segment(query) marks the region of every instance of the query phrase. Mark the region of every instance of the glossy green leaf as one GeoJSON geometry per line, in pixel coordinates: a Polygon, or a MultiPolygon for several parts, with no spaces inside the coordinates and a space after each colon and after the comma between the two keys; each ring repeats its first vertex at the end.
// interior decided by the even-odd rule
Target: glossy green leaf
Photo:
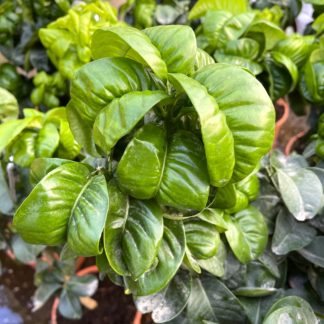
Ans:
{"type": "Polygon", "coordinates": [[[113,100],[109,105],[98,114],[94,124],[94,139],[96,144],[107,154],[112,149],[119,139],[128,134],[150,109],[160,102],[168,97],[166,93],[162,91],[143,91],[141,92],[131,92],[122,96],[121,98],[113,100]]]}
{"type": "Polygon", "coordinates": [[[292,251],[298,250],[302,248],[311,243],[313,239],[316,235],[316,230],[312,227],[305,223],[299,222],[289,213],[284,210],[286,209],[281,209],[277,217],[276,222],[275,230],[272,241],[272,250],[275,254],[279,255],[283,255],[287,254],[292,251]]]}
{"type": "Polygon", "coordinates": [[[17,137],[9,147],[8,150],[12,156],[13,157],[13,161],[18,165],[22,167],[29,167],[32,162],[35,158],[35,148],[37,133],[32,131],[27,131],[27,130],[18,135],[17,137]]]}
{"type": "Polygon", "coordinates": [[[169,73],[179,73],[190,74],[193,72],[197,48],[195,35],[191,27],[187,26],[171,25],[173,26],[158,26],[146,29],[143,31],[150,39],[152,43],[159,51],[163,60],[167,67],[169,73]],[[181,46],[177,46],[181,38],[181,46]]]}
{"type": "Polygon", "coordinates": [[[133,60],[150,67],[157,76],[162,79],[166,79],[167,75],[167,67],[161,56],[160,52],[152,43],[149,37],[139,30],[129,26],[115,26],[111,27],[104,27],[96,31],[93,35],[91,49],[93,58],[97,59],[105,57],[125,57],[133,60]]]}
{"type": "Polygon", "coordinates": [[[266,246],[268,238],[268,230],[263,216],[255,207],[251,206],[250,207],[239,212],[232,218],[228,214],[225,218],[228,224],[228,229],[225,233],[228,242],[235,255],[242,263],[246,263],[256,258],[262,254],[266,246]]]}
{"type": "Polygon", "coordinates": [[[209,11],[204,18],[202,24],[203,31],[209,42],[209,44],[213,49],[218,48],[225,47],[231,40],[236,40],[246,32],[253,20],[255,15],[251,12],[247,12],[241,13],[237,15],[233,15],[227,11],[209,11]]]}
{"type": "Polygon", "coordinates": [[[226,117],[226,121],[233,135],[234,141],[235,163],[232,181],[236,182],[243,179],[253,171],[263,155],[270,149],[272,144],[274,131],[274,111],[272,103],[261,84],[249,73],[238,67],[222,64],[214,64],[201,69],[195,74],[195,79],[207,88],[209,94],[215,97],[219,107],[224,113],[226,117]]]}
{"type": "Polygon", "coordinates": [[[157,259],[157,264],[150,270],[146,272],[136,281],[129,280],[129,277],[125,277],[126,285],[132,292],[136,296],[144,296],[156,293],[166,287],[167,285],[173,278],[181,264],[185,253],[185,236],[183,224],[179,221],[173,221],[166,219],[164,221],[164,229],[163,238],[158,250],[157,259]]]}
{"type": "Polygon", "coordinates": [[[155,323],[163,323],[171,320],[181,313],[185,307],[188,301],[190,295],[191,289],[191,277],[189,273],[184,271],[179,271],[166,288],[157,294],[141,297],[135,298],[135,303],[138,310],[142,313],[147,313],[152,312],[152,318],[155,323]]]}
{"type": "Polygon", "coordinates": [[[233,14],[239,14],[248,10],[248,2],[245,0],[239,0],[234,3],[230,0],[198,0],[194,7],[191,10],[189,14],[189,19],[195,19],[199,18],[205,14],[207,11],[207,13],[211,10],[226,10],[232,13],[233,14]]]}
{"type": "MultiPolygon", "coordinates": [[[[74,206],[85,186],[88,181],[87,177],[89,176],[90,171],[88,167],[79,163],[65,164],[55,169],[46,175],[35,187],[16,212],[13,223],[15,228],[26,242],[36,244],[57,245],[65,242],[67,236],[68,224],[74,206]]],[[[84,210],[85,215],[90,211],[84,210]]]]}
{"type": "Polygon", "coordinates": [[[63,164],[71,163],[71,161],[69,160],[54,158],[36,158],[32,163],[30,167],[30,180],[33,185],[35,185],[39,182],[50,172],[63,164]]]}
{"type": "Polygon", "coordinates": [[[85,256],[89,256],[96,255],[101,253],[100,240],[104,227],[109,206],[109,201],[107,185],[104,175],[97,175],[90,178],[84,186],[76,199],[71,211],[71,214],[69,220],[67,241],[71,249],[78,254],[85,256]]]}
{"type": "Polygon", "coordinates": [[[222,63],[237,65],[247,69],[248,70],[255,75],[257,75],[261,73],[263,69],[261,65],[260,64],[253,61],[251,59],[233,55],[225,53],[222,51],[217,51],[214,53],[214,57],[217,62],[222,63]]]}
{"type": "Polygon", "coordinates": [[[10,92],[3,88],[0,88],[0,121],[4,122],[4,121],[12,119],[16,119],[18,117],[19,109],[18,104],[16,99],[10,92]]]}
{"type": "Polygon", "coordinates": [[[224,219],[224,211],[220,209],[208,208],[206,208],[200,212],[197,216],[198,217],[204,221],[209,223],[215,225],[219,233],[220,232],[221,233],[227,230],[227,225],[224,219]]]}
{"type": "Polygon", "coordinates": [[[145,202],[137,200],[128,201],[127,197],[120,191],[114,182],[109,182],[109,194],[111,198],[111,206],[108,213],[104,234],[104,242],[106,254],[109,262],[113,269],[120,275],[131,275],[135,280],[150,268],[154,261],[158,252],[157,250],[163,235],[163,223],[162,212],[158,205],[152,201],[145,202]]]}
{"type": "Polygon", "coordinates": [[[211,224],[200,219],[189,219],[184,222],[186,239],[187,246],[190,250],[192,254],[195,258],[202,259],[208,259],[216,254],[220,243],[220,238],[219,234],[215,225],[211,224]]]}
{"type": "Polygon", "coordinates": [[[0,152],[14,140],[23,130],[32,124],[36,117],[28,117],[28,118],[17,120],[12,120],[5,122],[7,123],[0,124],[0,152]]]}
{"type": "Polygon", "coordinates": [[[316,236],[311,243],[302,249],[298,251],[305,259],[318,266],[324,268],[324,252],[323,250],[324,236],[316,236]]]}
{"type": "Polygon", "coordinates": [[[298,69],[291,59],[282,53],[273,51],[266,57],[265,62],[266,69],[269,75],[269,79],[270,87],[269,91],[272,99],[275,100],[283,96],[292,91],[295,87],[297,83],[298,79],[298,69]]]}
{"type": "Polygon", "coordinates": [[[191,322],[196,323],[215,322],[227,324],[232,323],[245,323],[246,321],[245,315],[242,307],[238,300],[226,286],[219,280],[212,276],[203,275],[193,281],[191,295],[189,299],[187,310],[187,315],[190,319],[191,322]]]}
{"type": "Polygon", "coordinates": [[[100,111],[102,109],[115,98],[118,98],[129,92],[133,91],[148,90],[150,83],[148,76],[141,65],[135,62],[125,58],[104,58],[85,65],[77,71],[71,85],[71,99],[70,103],[78,112],[81,118],[87,121],[93,122],[100,111]],[[88,92],[90,86],[92,90],[91,93],[88,92]]]}
{"type": "Polygon", "coordinates": [[[324,89],[323,84],[324,76],[323,78],[324,72],[324,49],[317,49],[312,52],[303,68],[301,72],[300,81],[299,87],[302,94],[308,101],[313,102],[324,102],[324,89]]]}
{"type": "Polygon", "coordinates": [[[294,170],[289,171],[289,170],[278,169],[277,172],[278,182],[281,195],[288,209],[298,221],[304,221],[313,218],[319,210],[321,206],[321,201],[323,193],[322,185],[319,179],[312,171],[304,169],[294,170]]]}
{"type": "Polygon", "coordinates": [[[145,199],[156,197],[159,202],[164,205],[180,208],[188,208],[200,210],[206,206],[209,191],[208,178],[205,161],[203,158],[203,149],[202,144],[198,138],[188,131],[178,131],[171,138],[169,143],[166,142],[166,132],[161,128],[153,124],[149,124],[140,129],[128,146],[117,168],[117,178],[122,188],[128,193],[136,198],[145,199]]]}
{"type": "Polygon", "coordinates": [[[36,142],[35,152],[37,157],[41,157],[46,158],[52,157],[59,144],[59,133],[55,125],[51,123],[46,123],[43,127],[39,132],[36,142]]]}
{"type": "Polygon", "coordinates": [[[199,48],[197,48],[196,56],[195,61],[195,70],[197,70],[207,65],[215,63],[214,59],[206,52],[203,50],[199,48]]]}
{"type": "Polygon", "coordinates": [[[310,305],[306,301],[299,297],[295,296],[288,296],[290,297],[285,297],[277,301],[270,309],[266,315],[263,323],[267,324],[278,323],[282,323],[289,322],[299,324],[309,324],[316,323],[317,319],[310,305]]]}
{"type": "Polygon", "coordinates": [[[225,186],[217,189],[215,197],[212,203],[212,207],[223,209],[228,209],[233,207],[236,205],[236,201],[237,197],[236,192],[235,185],[234,185],[230,183],[225,186]]]}
{"type": "Polygon", "coordinates": [[[215,186],[224,186],[231,178],[235,162],[234,155],[234,144],[233,137],[227,123],[226,118],[222,111],[219,110],[216,100],[210,95],[208,93],[206,88],[198,82],[182,74],[168,74],[173,84],[178,88],[183,89],[190,99],[199,116],[207,163],[211,184],[215,186]]]}

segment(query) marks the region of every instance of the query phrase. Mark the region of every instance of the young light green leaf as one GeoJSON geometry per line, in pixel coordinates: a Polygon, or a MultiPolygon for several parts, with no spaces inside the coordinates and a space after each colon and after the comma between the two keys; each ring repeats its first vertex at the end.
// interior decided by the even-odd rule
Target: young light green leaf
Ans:
{"type": "Polygon", "coordinates": [[[234,141],[235,163],[232,181],[236,182],[243,179],[247,176],[255,169],[261,158],[271,147],[274,133],[274,109],[271,101],[262,85],[248,72],[239,67],[223,64],[214,64],[205,67],[196,72],[195,79],[207,88],[208,92],[215,98],[219,107],[224,113],[226,117],[226,122],[233,135],[234,141]]]}
{"type": "Polygon", "coordinates": [[[16,99],[10,92],[3,88],[0,88],[0,121],[4,122],[11,119],[14,119],[18,118],[19,109],[17,100],[16,99]]]}
{"type": "Polygon", "coordinates": [[[129,26],[115,26],[111,27],[104,27],[97,30],[93,35],[91,49],[93,58],[97,59],[105,57],[125,57],[133,60],[150,67],[157,76],[162,79],[166,79],[167,75],[167,67],[161,56],[160,52],[152,43],[149,37],[139,30],[129,26]]]}
{"type": "Polygon", "coordinates": [[[47,158],[52,157],[59,144],[59,133],[56,127],[53,123],[46,123],[41,129],[36,140],[36,144],[35,151],[37,157],[47,158]]]}

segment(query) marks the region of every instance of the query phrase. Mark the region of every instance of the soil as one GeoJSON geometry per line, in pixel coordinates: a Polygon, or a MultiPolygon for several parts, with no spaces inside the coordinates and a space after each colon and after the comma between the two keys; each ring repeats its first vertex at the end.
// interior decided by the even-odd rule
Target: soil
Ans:
{"type": "MultiPolygon", "coordinates": [[[[16,320],[18,313],[22,319],[24,323],[48,324],[50,321],[50,316],[53,299],[49,300],[40,310],[32,313],[32,297],[36,288],[33,283],[34,270],[30,266],[23,265],[8,258],[5,253],[0,252],[0,257],[2,272],[0,279],[0,315],[2,309],[6,308],[13,313],[15,317],[11,317],[11,320],[5,322],[9,324],[17,324],[22,322],[16,320]]],[[[114,285],[106,279],[100,282],[98,290],[93,297],[99,305],[93,310],[84,309],[82,320],[69,320],[62,317],[58,314],[57,320],[58,324],[102,324],[106,323],[113,324],[132,324],[136,311],[131,296],[125,295],[122,288],[114,285]]],[[[152,321],[149,315],[143,315],[141,324],[151,324],[152,321]]],[[[0,316],[0,324],[4,324],[5,320],[0,316]]]]}

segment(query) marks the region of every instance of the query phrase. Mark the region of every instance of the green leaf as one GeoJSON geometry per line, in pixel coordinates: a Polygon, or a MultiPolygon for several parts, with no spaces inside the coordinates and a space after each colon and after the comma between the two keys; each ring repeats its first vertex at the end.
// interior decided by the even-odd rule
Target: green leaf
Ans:
{"type": "Polygon", "coordinates": [[[153,124],[148,124],[138,131],[133,139],[128,145],[121,159],[117,168],[117,178],[120,185],[127,193],[139,199],[148,199],[156,196],[157,200],[162,204],[179,208],[190,208],[200,210],[204,208],[207,202],[209,190],[208,179],[202,144],[198,138],[193,134],[187,131],[178,131],[171,137],[168,144],[164,129],[153,124]]]}
{"type": "Polygon", "coordinates": [[[69,160],[54,158],[36,158],[32,163],[30,167],[30,180],[32,184],[32,185],[36,185],[39,182],[50,172],[56,168],[64,164],[71,163],[71,161],[69,160]]]}
{"type": "Polygon", "coordinates": [[[255,169],[263,155],[268,152],[272,145],[274,130],[274,111],[272,103],[262,85],[249,73],[239,67],[223,64],[213,64],[201,69],[195,74],[195,79],[207,88],[209,94],[211,94],[216,100],[220,109],[224,112],[227,124],[233,134],[234,142],[235,164],[232,181],[236,182],[243,179],[247,176],[255,169]]]}
{"type": "Polygon", "coordinates": [[[228,209],[234,207],[236,204],[237,195],[236,192],[235,185],[234,185],[230,183],[225,186],[217,189],[215,197],[212,203],[212,207],[223,209],[228,209]]]}
{"type": "Polygon", "coordinates": [[[13,212],[14,208],[14,203],[12,198],[11,197],[9,188],[7,183],[5,174],[1,162],[0,165],[0,213],[5,214],[10,214],[13,212]]]}
{"type": "Polygon", "coordinates": [[[102,250],[100,246],[100,240],[104,227],[109,206],[109,202],[108,191],[105,176],[103,175],[97,175],[90,178],[84,186],[76,199],[71,211],[68,227],[68,234],[67,241],[71,249],[78,254],[85,256],[90,256],[100,254],[102,250]]]}
{"type": "Polygon", "coordinates": [[[172,26],[158,26],[146,29],[143,31],[150,39],[152,43],[160,52],[161,56],[167,67],[169,73],[179,73],[190,74],[193,72],[197,48],[195,35],[191,27],[185,26],[174,25],[172,26]],[[181,46],[178,46],[179,39],[181,39],[181,46]]]}
{"type": "Polygon", "coordinates": [[[58,307],[60,314],[67,318],[72,319],[80,319],[82,316],[82,309],[80,301],[78,296],[74,294],[70,291],[66,289],[64,289],[61,294],[60,297],[59,307],[58,307]]]}
{"type": "Polygon", "coordinates": [[[310,219],[314,217],[320,209],[323,192],[322,185],[317,176],[311,171],[306,169],[288,170],[278,169],[277,174],[280,193],[288,209],[298,221],[305,221],[306,219],[310,219]]]}
{"type": "Polygon", "coordinates": [[[272,241],[272,250],[275,254],[279,255],[283,255],[287,254],[292,251],[298,250],[302,248],[311,243],[313,239],[316,235],[316,230],[312,227],[305,223],[298,222],[291,214],[285,211],[285,209],[281,209],[277,217],[276,222],[275,230],[272,241]]]}
{"type": "Polygon", "coordinates": [[[59,133],[56,127],[53,123],[46,123],[43,127],[39,132],[36,142],[35,152],[37,157],[41,157],[46,158],[52,157],[59,144],[59,133]]]}
{"type": "Polygon", "coordinates": [[[192,281],[192,291],[189,300],[187,310],[187,315],[193,323],[207,323],[207,321],[227,324],[234,323],[245,323],[246,321],[245,315],[242,307],[238,300],[226,286],[219,280],[212,276],[204,275],[192,281]]]}
{"type": "Polygon", "coordinates": [[[207,11],[207,13],[211,10],[226,10],[232,13],[233,14],[239,14],[248,10],[248,2],[245,0],[238,0],[234,2],[230,0],[198,0],[197,2],[191,10],[189,14],[189,19],[191,20],[199,18],[205,14],[207,11]]]}
{"type": "Polygon", "coordinates": [[[120,275],[131,275],[135,280],[151,267],[157,255],[157,249],[163,236],[163,223],[162,212],[158,205],[152,201],[145,202],[136,200],[128,201],[127,197],[119,190],[115,182],[110,182],[108,186],[111,199],[111,205],[108,214],[104,234],[104,244],[107,257],[112,268],[120,275]]]}
{"type": "Polygon", "coordinates": [[[204,221],[209,223],[215,225],[219,233],[225,232],[227,229],[227,225],[225,221],[224,220],[224,211],[220,209],[206,208],[200,212],[197,216],[198,217],[204,221]]]}
{"type": "Polygon", "coordinates": [[[12,237],[11,244],[12,249],[15,256],[18,260],[26,264],[31,262],[35,262],[38,255],[41,251],[45,249],[45,245],[35,245],[26,243],[19,235],[16,235],[12,237]]]}
{"type": "Polygon", "coordinates": [[[57,290],[61,288],[61,284],[57,283],[48,283],[44,282],[37,288],[33,297],[33,311],[36,311],[42,307],[52,296],[57,290]]]}
{"type": "Polygon", "coordinates": [[[187,247],[189,248],[192,254],[195,258],[202,259],[207,259],[213,256],[217,253],[218,248],[220,244],[220,237],[218,232],[216,226],[208,222],[206,222],[200,219],[189,219],[184,222],[187,247]]]}
{"type": "Polygon", "coordinates": [[[288,296],[290,297],[285,297],[277,301],[270,309],[266,315],[263,323],[268,324],[289,322],[299,324],[309,324],[316,323],[317,319],[310,305],[306,301],[299,297],[293,296],[288,296]]]}
{"type": "Polygon", "coordinates": [[[67,281],[66,285],[66,289],[70,291],[72,293],[78,296],[92,296],[96,291],[98,287],[98,280],[96,276],[92,275],[88,275],[84,276],[73,276],[67,281]]]}
{"type": "Polygon", "coordinates": [[[32,162],[35,158],[35,145],[37,134],[36,132],[25,130],[27,131],[24,131],[15,138],[14,142],[9,146],[8,150],[13,157],[13,161],[18,165],[22,167],[29,167],[32,162]]]}
{"type": "Polygon", "coordinates": [[[200,267],[215,276],[219,277],[223,277],[225,270],[226,249],[226,248],[222,241],[220,241],[220,244],[218,248],[217,254],[207,259],[198,259],[196,260],[199,266],[200,267]]]}
{"type": "Polygon", "coordinates": [[[225,115],[219,109],[216,101],[212,96],[208,94],[207,89],[197,81],[182,74],[169,74],[170,79],[177,88],[182,90],[187,94],[191,101],[199,116],[207,163],[211,184],[215,186],[224,186],[231,178],[235,162],[234,155],[234,144],[233,137],[229,128],[228,127],[225,115]]]}
{"type": "Polygon", "coordinates": [[[136,281],[129,280],[129,277],[125,277],[126,286],[131,290],[134,295],[139,296],[144,296],[156,293],[166,287],[167,285],[173,278],[181,264],[185,253],[185,236],[183,224],[179,221],[172,221],[164,218],[164,229],[163,238],[158,250],[157,263],[152,269],[146,272],[136,281]]]}
{"type": "Polygon", "coordinates": [[[215,63],[214,59],[206,52],[203,50],[199,48],[197,48],[196,56],[195,61],[195,70],[197,70],[207,65],[215,63]]]}
{"type": "Polygon", "coordinates": [[[235,255],[241,263],[246,263],[256,258],[262,254],[267,244],[268,236],[268,230],[263,216],[255,207],[251,206],[250,207],[239,212],[232,218],[227,214],[225,218],[228,224],[228,229],[225,233],[228,242],[235,255]]]}
{"type": "MultiPolygon", "coordinates": [[[[49,173],[37,184],[29,195],[19,207],[14,217],[13,224],[15,228],[26,242],[35,244],[58,245],[65,242],[67,236],[68,224],[73,208],[77,201],[81,193],[88,181],[87,176],[88,178],[90,171],[88,167],[80,163],[73,163],[65,164],[60,166],[49,173]]],[[[90,211],[84,210],[85,215],[90,211]]]]}
{"type": "Polygon", "coordinates": [[[128,134],[150,109],[169,96],[164,91],[143,91],[141,92],[131,92],[124,95],[120,98],[114,100],[104,109],[98,114],[94,124],[94,139],[96,143],[107,155],[115,145],[119,139],[128,134]]]}
{"type": "Polygon", "coordinates": [[[152,318],[155,323],[163,323],[171,320],[180,314],[185,307],[188,301],[190,295],[191,289],[191,277],[189,273],[184,271],[179,271],[166,288],[157,294],[141,297],[135,298],[135,303],[138,310],[142,313],[147,313],[152,312],[152,318]]]}
{"type": "Polygon", "coordinates": [[[324,268],[324,253],[323,248],[324,240],[324,236],[316,236],[311,243],[302,249],[298,251],[305,259],[318,266],[324,268]]]}
{"type": "Polygon", "coordinates": [[[131,59],[151,68],[158,77],[165,80],[167,76],[167,67],[161,56],[160,52],[152,43],[149,37],[139,30],[129,26],[114,26],[112,27],[103,27],[95,31],[92,40],[91,49],[93,58],[97,59],[105,57],[125,57],[131,59]]]}
{"type": "Polygon", "coordinates": [[[203,33],[207,38],[210,45],[212,49],[225,47],[230,41],[236,40],[244,34],[251,24],[255,16],[255,14],[251,12],[246,12],[238,14],[233,16],[230,12],[226,11],[209,11],[204,18],[202,23],[203,33]]]}
{"type": "Polygon", "coordinates": [[[266,56],[265,62],[265,66],[269,76],[270,89],[269,90],[271,98],[275,100],[285,95],[290,92],[295,88],[298,81],[298,69],[297,67],[290,58],[279,52],[274,51],[266,56]]]}
{"type": "Polygon", "coordinates": [[[324,65],[324,49],[317,49],[312,52],[302,70],[300,78],[299,88],[302,94],[308,101],[313,102],[318,102],[320,103],[324,101],[324,89],[323,85],[324,65]]]}
{"type": "Polygon", "coordinates": [[[224,63],[241,66],[241,67],[245,68],[251,72],[252,74],[257,75],[261,73],[263,69],[261,65],[260,64],[255,62],[250,59],[238,56],[232,55],[230,55],[221,51],[216,51],[214,55],[215,60],[220,63],[224,63]]]}
{"type": "Polygon", "coordinates": [[[0,124],[0,152],[12,142],[22,131],[33,123],[38,117],[31,117],[27,118],[18,120],[10,120],[2,124],[0,124]]]}
{"type": "Polygon", "coordinates": [[[18,117],[19,109],[17,101],[15,97],[8,91],[6,89],[0,88],[0,121],[4,122],[11,119],[15,119],[18,117]]]}

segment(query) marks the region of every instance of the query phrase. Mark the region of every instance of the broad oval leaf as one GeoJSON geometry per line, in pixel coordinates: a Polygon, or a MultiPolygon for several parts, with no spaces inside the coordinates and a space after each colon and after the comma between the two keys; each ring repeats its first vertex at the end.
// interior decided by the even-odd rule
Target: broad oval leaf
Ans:
{"type": "Polygon", "coordinates": [[[316,236],[311,243],[302,249],[298,251],[305,259],[318,266],[322,268],[324,268],[324,252],[323,248],[324,240],[324,236],[316,236]]]}
{"type": "Polygon", "coordinates": [[[232,181],[236,182],[243,179],[247,176],[255,169],[261,158],[271,147],[274,134],[274,109],[271,101],[262,85],[249,73],[239,67],[223,64],[213,64],[205,67],[196,72],[195,79],[205,86],[210,94],[216,99],[219,107],[225,114],[227,124],[233,135],[234,141],[235,163],[232,181]]]}
{"type": "Polygon", "coordinates": [[[227,124],[226,118],[222,111],[219,110],[216,100],[212,96],[208,94],[207,89],[197,81],[182,74],[169,74],[170,79],[176,87],[182,89],[187,94],[198,114],[200,120],[202,137],[203,139],[209,175],[211,183],[215,186],[224,186],[231,178],[235,162],[234,153],[234,145],[233,136],[227,124]]]}
{"type": "Polygon", "coordinates": [[[152,312],[152,318],[155,323],[163,323],[171,320],[181,313],[185,307],[188,301],[190,295],[191,289],[191,277],[189,273],[185,271],[179,271],[164,290],[156,294],[142,297],[135,298],[135,303],[138,310],[142,313],[147,313],[152,312]]]}
{"type": "Polygon", "coordinates": [[[306,223],[298,222],[290,213],[285,211],[285,209],[281,209],[277,217],[275,229],[272,241],[272,250],[275,254],[279,255],[283,255],[287,254],[292,251],[298,250],[302,248],[311,243],[311,242],[316,235],[316,230],[310,226],[306,223]]]}
{"type": "Polygon", "coordinates": [[[157,76],[162,79],[166,79],[167,75],[167,67],[161,56],[160,52],[152,43],[149,37],[139,30],[129,26],[115,26],[111,27],[106,27],[96,30],[92,38],[91,50],[93,58],[97,59],[105,57],[125,57],[133,60],[150,67],[157,76]]]}
{"type": "Polygon", "coordinates": [[[299,324],[310,324],[317,323],[317,319],[313,311],[311,306],[303,299],[299,297],[295,296],[289,296],[283,298],[274,303],[268,312],[265,317],[264,324],[280,323],[278,324],[289,322],[299,324]]]}
{"type": "Polygon", "coordinates": [[[117,178],[122,188],[131,195],[139,199],[147,199],[156,197],[161,204],[178,208],[188,208],[200,210],[204,208],[207,202],[209,190],[208,177],[205,161],[202,157],[203,153],[202,143],[194,134],[187,131],[178,131],[170,138],[170,142],[167,142],[166,133],[161,127],[153,124],[147,124],[139,131],[128,145],[117,168],[117,178]]]}
{"type": "Polygon", "coordinates": [[[164,91],[146,91],[138,92],[131,92],[124,95],[120,98],[114,100],[104,109],[99,113],[95,121],[93,133],[95,142],[107,155],[117,142],[117,141],[130,132],[151,108],[169,96],[164,91]]]}
{"type": "Polygon", "coordinates": [[[68,226],[68,234],[67,241],[70,248],[76,253],[83,256],[93,256],[101,253],[100,240],[104,227],[109,206],[109,201],[107,185],[105,177],[103,174],[92,176],[83,187],[72,208],[68,226]]]}
{"type": "Polygon", "coordinates": [[[179,221],[173,221],[168,219],[164,219],[164,232],[162,241],[158,250],[157,259],[157,264],[150,270],[146,272],[136,281],[132,281],[129,277],[125,277],[126,286],[130,289],[135,296],[144,296],[156,293],[167,286],[167,285],[172,279],[181,265],[185,252],[185,236],[183,224],[179,221]]]}
{"type": "Polygon", "coordinates": [[[191,296],[190,296],[187,308],[187,315],[193,323],[215,322],[224,324],[239,323],[246,323],[245,315],[242,307],[239,301],[231,291],[219,280],[212,276],[207,275],[203,275],[193,281],[191,296]]]}
{"type": "Polygon", "coordinates": [[[225,219],[228,224],[228,229],[225,233],[228,242],[235,255],[241,263],[246,263],[256,258],[262,254],[266,247],[268,239],[268,230],[263,216],[255,207],[251,206],[239,212],[231,218],[228,214],[225,219]]]}
{"type": "Polygon", "coordinates": [[[145,29],[143,32],[149,37],[152,43],[159,51],[163,60],[167,66],[168,72],[173,73],[179,73],[190,74],[193,72],[197,48],[195,35],[191,27],[185,26],[174,25],[172,26],[157,26],[145,29]],[[177,46],[181,38],[181,46],[177,46]]]}
{"type": "MultiPolygon", "coordinates": [[[[77,199],[88,181],[88,177],[90,172],[89,167],[79,163],[73,162],[71,163],[62,165],[49,173],[39,182],[18,209],[14,217],[13,224],[16,229],[21,235],[23,239],[27,242],[35,244],[58,245],[65,242],[67,235],[68,224],[71,213],[77,199]]],[[[87,213],[87,209],[83,212],[87,213]]]]}
{"type": "Polygon", "coordinates": [[[200,219],[189,219],[184,221],[187,248],[188,247],[194,257],[200,259],[208,259],[216,254],[220,243],[220,238],[219,234],[215,225],[211,224],[200,219]]]}
{"type": "Polygon", "coordinates": [[[111,199],[111,205],[108,214],[104,234],[104,244],[107,257],[112,268],[120,275],[131,275],[135,280],[151,267],[157,254],[159,245],[163,234],[163,223],[162,212],[158,205],[152,201],[147,201],[131,200],[129,203],[126,196],[120,191],[114,182],[109,182],[109,192],[111,199]]]}
{"type": "Polygon", "coordinates": [[[278,182],[281,195],[288,209],[298,221],[305,221],[306,219],[310,219],[314,217],[320,209],[323,192],[322,185],[319,179],[312,171],[305,169],[290,170],[277,169],[278,182]]]}

